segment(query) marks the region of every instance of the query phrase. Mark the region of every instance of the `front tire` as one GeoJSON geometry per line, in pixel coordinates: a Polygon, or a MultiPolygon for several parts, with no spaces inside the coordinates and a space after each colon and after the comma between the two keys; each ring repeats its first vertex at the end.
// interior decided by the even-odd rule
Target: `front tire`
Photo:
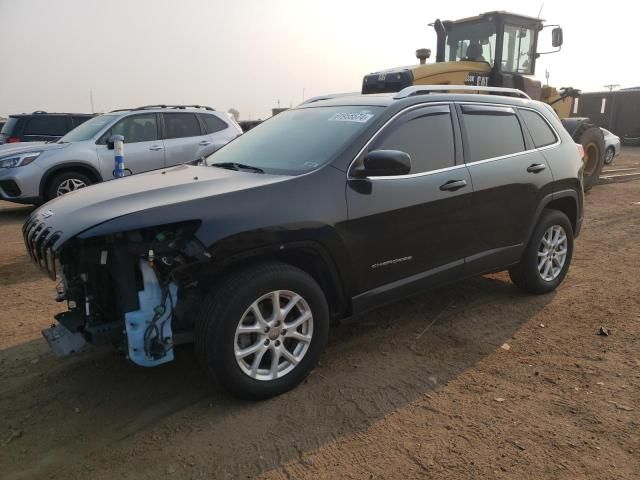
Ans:
{"type": "Polygon", "coordinates": [[[93,182],[88,176],[83,173],[75,171],[67,171],[54,176],[47,184],[45,191],[45,201],[48,201],[52,199],[65,194],[91,185],[93,182]]]}
{"type": "Polygon", "coordinates": [[[548,293],[556,289],[565,277],[571,262],[573,250],[573,228],[568,218],[564,213],[557,210],[545,209],[539,221],[530,238],[527,246],[519,264],[509,270],[510,278],[516,286],[526,292],[536,294],[548,293]]]}
{"type": "Polygon", "coordinates": [[[605,158],[604,162],[606,165],[610,165],[612,163],[615,156],[615,149],[612,147],[608,147],[605,153],[605,158]]]}
{"type": "Polygon", "coordinates": [[[328,338],[329,324],[329,310],[323,291],[311,276],[296,267],[278,262],[269,262],[247,267],[223,279],[206,298],[197,318],[195,326],[195,348],[200,362],[209,374],[217,379],[227,389],[239,397],[257,400],[279,395],[295,387],[307,376],[317,363],[328,338]]]}

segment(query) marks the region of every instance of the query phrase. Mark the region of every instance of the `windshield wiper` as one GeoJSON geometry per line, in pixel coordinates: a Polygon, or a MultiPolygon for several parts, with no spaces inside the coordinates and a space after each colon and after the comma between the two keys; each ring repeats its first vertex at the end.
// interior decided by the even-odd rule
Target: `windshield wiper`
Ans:
{"type": "Polygon", "coordinates": [[[247,170],[257,173],[265,173],[263,169],[256,167],[239,163],[233,162],[225,162],[221,163],[214,163],[210,166],[217,167],[232,170],[238,171],[247,170]]]}

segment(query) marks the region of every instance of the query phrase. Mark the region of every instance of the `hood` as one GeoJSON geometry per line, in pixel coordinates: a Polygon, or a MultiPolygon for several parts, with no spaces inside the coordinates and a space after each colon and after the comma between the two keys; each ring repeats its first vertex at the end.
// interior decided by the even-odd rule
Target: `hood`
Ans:
{"type": "MultiPolygon", "coordinates": [[[[27,222],[43,222],[51,232],[57,232],[61,235],[52,247],[56,250],[67,240],[93,227],[122,216],[214,196],[220,196],[237,191],[259,187],[291,178],[286,176],[240,172],[213,167],[182,165],[176,167],[109,181],[78,190],[52,200],[33,212],[27,222]]],[[[167,223],[165,218],[158,218],[157,225],[167,223]]],[[[198,212],[194,211],[193,218],[184,218],[184,220],[198,219],[198,212]]]]}
{"type": "Polygon", "coordinates": [[[4,144],[0,145],[0,158],[16,154],[21,154],[36,151],[43,151],[56,150],[64,148],[71,144],[65,143],[61,144],[57,143],[33,142],[20,142],[16,143],[4,144]]]}

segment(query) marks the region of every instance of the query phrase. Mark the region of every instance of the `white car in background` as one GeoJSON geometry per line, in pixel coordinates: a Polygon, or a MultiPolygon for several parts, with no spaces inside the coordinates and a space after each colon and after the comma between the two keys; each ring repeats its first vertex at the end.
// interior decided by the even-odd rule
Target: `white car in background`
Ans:
{"type": "Polygon", "coordinates": [[[0,199],[17,203],[40,204],[66,193],[114,178],[114,152],[110,137],[115,134],[124,136],[124,164],[126,174],[136,174],[196,161],[207,156],[242,134],[241,128],[231,116],[208,107],[196,105],[151,105],[132,109],[118,110],[94,117],[70,131],[55,143],[30,142],[9,144],[0,146],[0,199]]]}
{"type": "Polygon", "coordinates": [[[613,162],[614,158],[620,154],[621,147],[621,143],[620,138],[611,132],[601,127],[604,136],[605,146],[605,164],[609,165],[613,162]]]}

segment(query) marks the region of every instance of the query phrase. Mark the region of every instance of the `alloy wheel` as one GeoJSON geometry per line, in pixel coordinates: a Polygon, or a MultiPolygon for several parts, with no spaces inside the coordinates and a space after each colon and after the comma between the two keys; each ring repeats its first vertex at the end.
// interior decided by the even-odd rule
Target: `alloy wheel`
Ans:
{"type": "Polygon", "coordinates": [[[568,241],[566,233],[563,227],[559,225],[552,225],[543,235],[538,248],[538,271],[542,279],[549,282],[557,278],[560,274],[565,264],[568,250],[568,241]]]}
{"type": "Polygon", "coordinates": [[[313,317],[310,307],[304,298],[295,292],[287,290],[277,290],[268,293],[255,300],[245,312],[237,325],[234,340],[234,352],[236,361],[243,373],[256,380],[269,381],[281,378],[291,372],[302,361],[310,346],[313,334],[313,317]]]}
{"type": "Polygon", "coordinates": [[[56,196],[60,196],[73,191],[77,190],[81,188],[84,188],[88,185],[83,181],[76,178],[70,178],[62,181],[58,186],[56,190],[56,196]]]}

